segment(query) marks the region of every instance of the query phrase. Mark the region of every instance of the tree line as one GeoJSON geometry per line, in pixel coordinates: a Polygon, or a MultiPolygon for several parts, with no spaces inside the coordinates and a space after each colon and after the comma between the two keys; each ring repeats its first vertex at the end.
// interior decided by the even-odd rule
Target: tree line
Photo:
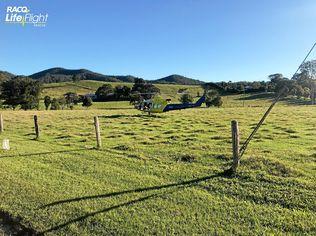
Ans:
{"type": "MultiPolygon", "coordinates": [[[[3,106],[10,107],[15,109],[19,106],[20,108],[24,110],[39,109],[40,100],[40,96],[42,89],[42,83],[38,81],[32,79],[28,77],[21,76],[17,76],[9,80],[2,82],[1,86],[1,90],[0,99],[4,101],[0,104],[3,106]]],[[[61,109],[68,108],[72,109],[76,104],[77,106],[80,102],[84,107],[88,107],[92,105],[92,99],[87,96],[78,95],[75,93],[70,92],[59,98],[52,98],[49,96],[45,96],[44,101],[45,106],[46,110],[50,108],[52,110],[57,110],[61,109]]]]}
{"type": "MultiPolygon", "coordinates": [[[[208,83],[202,85],[206,91],[206,106],[221,106],[222,102],[220,95],[226,94],[264,92],[274,92],[279,93],[282,89],[286,89],[286,94],[302,98],[307,98],[311,99],[311,103],[315,105],[316,93],[316,60],[304,62],[299,71],[292,80],[285,77],[280,73],[269,75],[269,81],[255,82],[230,82],[208,83]]],[[[41,89],[42,91],[42,83],[27,77],[21,76],[17,76],[13,78],[2,82],[0,98],[3,102],[2,105],[11,107],[14,109],[19,106],[24,110],[35,109],[39,108],[41,89]]],[[[131,88],[124,85],[119,85],[114,87],[110,84],[105,84],[96,89],[94,101],[129,101],[132,103],[153,97],[153,95],[160,93],[160,89],[143,79],[137,78],[131,88]]],[[[53,110],[68,108],[72,109],[79,104],[83,106],[88,107],[92,105],[92,97],[88,95],[78,95],[75,93],[70,92],[59,98],[52,98],[47,95],[44,99],[45,108],[53,110]]],[[[193,98],[191,95],[184,93],[179,100],[183,103],[192,102],[193,98]]]]}

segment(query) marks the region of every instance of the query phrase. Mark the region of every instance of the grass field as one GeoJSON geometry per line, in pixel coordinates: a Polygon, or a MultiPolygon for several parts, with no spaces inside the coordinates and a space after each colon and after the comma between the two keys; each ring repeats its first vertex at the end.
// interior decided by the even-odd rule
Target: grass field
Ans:
{"type": "MultiPolygon", "coordinates": [[[[57,83],[45,84],[43,89],[42,96],[48,95],[54,97],[60,97],[64,94],[68,92],[74,92],[82,95],[90,93],[94,93],[98,88],[104,84],[110,84],[114,87],[120,85],[124,85],[132,88],[133,84],[131,83],[121,83],[111,82],[89,81],[84,80],[75,83],[71,82],[57,83]]],[[[177,93],[179,89],[187,88],[190,93],[195,97],[199,91],[202,96],[203,90],[200,86],[188,85],[181,85],[159,84],[154,85],[159,88],[161,92],[161,96],[165,98],[169,98],[174,101],[178,101],[180,95],[177,93]]]]}
{"type": "Polygon", "coordinates": [[[239,120],[242,141],[246,138],[268,105],[267,97],[224,97],[224,108],[203,108],[165,113],[150,117],[130,108],[127,103],[98,103],[88,110],[38,111],[3,111],[5,126],[5,132],[0,135],[1,139],[10,138],[11,151],[0,151],[0,211],[8,213],[22,224],[42,233],[65,235],[105,235],[114,234],[127,235],[178,234],[182,235],[203,234],[235,235],[258,234],[316,234],[316,163],[316,108],[311,106],[296,106],[283,102],[275,108],[266,123],[255,137],[241,162],[238,176],[234,178],[226,178],[219,174],[231,164],[231,146],[230,121],[235,119],[239,120]],[[93,122],[94,115],[100,116],[103,146],[102,150],[96,150],[93,122]],[[34,140],[32,115],[38,114],[41,133],[40,141],[34,140]],[[247,106],[251,103],[259,106],[247,106]]]}

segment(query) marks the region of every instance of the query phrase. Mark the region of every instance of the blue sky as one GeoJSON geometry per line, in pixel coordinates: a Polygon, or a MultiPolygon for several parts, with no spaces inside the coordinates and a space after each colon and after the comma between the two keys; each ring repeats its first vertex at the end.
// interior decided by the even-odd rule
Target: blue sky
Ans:
{"type": "MultiPolygon", "coordinates": [[[[218,1],[206,0],[85,0],[0,0],[0,69],[14,73],[28,75],[52,67],[61,67],[73,69],[84,68],[106,74],[125,75],[129,74],[149,79],[156,79],[172,74],[178,74],[206,81],[218,81],[265,80],[269,74],[280,72],[290,77],[316,39],[316,0],[263,0],[218,1]],[[49,13],[47,27],[33,27],[32,25],[8,24],[4,22],[7,6],[20,6],[25,5],[34,13],[49,13]]],[[[311,55],[315,59],[316,53],[311,55]]]]}

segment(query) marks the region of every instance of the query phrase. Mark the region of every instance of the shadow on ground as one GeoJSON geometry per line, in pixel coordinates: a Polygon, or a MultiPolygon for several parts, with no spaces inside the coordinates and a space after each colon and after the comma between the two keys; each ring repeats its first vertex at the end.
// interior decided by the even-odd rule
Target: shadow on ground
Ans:
{"type": "Polygon", "coordinates": [[[0,156],[0,158],[18,157],[25,157],[39,155],[58,154],[56,153],[68,153],[80,151],[96,150],[98,149],[92,148],[82,148],[78,149],[64,150],[57,151],[41,152],[36,153],[20,154],[10,155],[6,155],[0,156]]]}
{"type": "Polygon", "coordinates": [[[311,105],[311,101],[310,100],[300,99],[293,97],[289,97],[285,98],[281,101],[285,102],[290,105],[311,105]]]}
{"type": "Polygon", "coordinates": [[[158,115],[153,114],[149,115],[148,113],[141,113],[143,114],[129,115],[121,114],[115,115],[111,115],[105,116],[107,115],[101,115],[97,117],[102,118],[107,118],[105,119],[112,118],[147,118],[151,117],[156,118],[164,118],[158,115]]]}
{"type": "MultiPolygon", "coordinates": [[[[258,93],[254,94],[250,94],[246,96],[237,99],[240,100],[244,101],[253,100],[272,100],[277,96],[273,93],[258,93]]],[[[291,96],[281,99],[282,102],[284,102],[289,105],[310,105],[312,101],[295,97],[289,97],[291,96]]]]}
{"type": "Polygon", "coordinates": [[[122,108],[118,107],[113,107],[111,108],[97,108],[100,110],[132,110],[135,108],[131,107],[120,107],[122,108]]]}
{"type": "Polygon", "coordinates": [[[273,93],[257,93],[253,94],[250,94],[246,96],[239,98],[237,99],[240,100],[251,100],[262,99],[266,100],[267,99],[271,99],[275,98],[275,94],[273,93]]]}
{"type": "Polygon", "coordinates": [[[154,198],[162,196],[179,190],[187,187],[191,187],[203,181],[206,181],[218,177],[225,177],[225,174],[221,173],[213,175],[195,179],[181,182],[163,185],[155,186],[151,186],[142,188],[138,188],[130,190],[121,191],[109,193],[98,195],[94,195],[75,198],[62,200],[43,205],[40,209],[56,206],[57,205],[86,200],[102,198],[107,198],[111,197],[118,196],[130,193],[134,193],[145,192],[155,190],[168,189],[173,187],[176,188],[171,190],[160,193],[156,193],[143,197],[133,200],[116,205],[93,212],[86,214],[70,220],[66,222],[53,227],[39,233],[42,234],[48,233],[60,229],[66,226],[86,219],[86,218],[94,216],[98,214],[108,212],[112,210],[117,209],[124,206],[130,206],[139,202],[145,201],[154,198]]]}

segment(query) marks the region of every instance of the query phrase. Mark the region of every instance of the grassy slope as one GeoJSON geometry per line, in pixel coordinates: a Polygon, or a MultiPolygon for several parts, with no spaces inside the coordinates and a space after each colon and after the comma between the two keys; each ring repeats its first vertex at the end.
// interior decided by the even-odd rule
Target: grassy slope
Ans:
{"type": "MultiPolygon", "coordinates": [[[[57,83],[45,84],[42,93],[42,98],[47,95],[54,97],[60,97],[64,94],[68,92],[75,92],[81,94],[94,93],[97,89],[99,87],[104,84],[104,82],[96,81],[80,81],[75,83],[69,82],[57,83]]],[[[273,98],[273,94],[265,93],[259,93],[251,95],[245,94],[246,95],[223,96],[223,106],[226,107],[260,107],[269,105],[268,100],[269,102],[273,98]]],[[[180,88],[187,88],[190,94],[197,99],[197,94],[199,93],[200,97],[203,93],[201,86],[189,85],[181,85],[159,84],[155,84],[160,89],[162,97],[172,99],[172,102],[178,102],[181,95],[177,93],[180,88]]],[[[128,102],[121,102],[117,103],[111,103],[105,104],[95,103],[93,107],[98,109],[101,108],[113,107],[113,106],[125,108],[130,107],[128,102]]],[[[297,105],[298,101],[303,104],[307,103],[304,100],[300,101],[296,99],[292,100],[290,99],[282,103],[286,105],[292,104],[297,105]]],[[[110,84],[114,87],[118,85],[124,85],[132,87],[133,83],[118,83],[112,82],[114,83],[105,83],[110,84]]]]}
{"type": "MultiPolygon", "coordinates": [[[[54,97],[59,97],[68,92],[75,92],[81,94],[94,93],[97,89],[99,87],[104,84],[110,84],[114,87],[118,85],[124,85],[132,87],[133,83],[108,83],[96,81],[80,81],[76,83],[63,82],[65,83],[59,83],[45,84],[43,89],[42,96],[48,95],[54,97]]],[[[202,96],[202,89],[200,86],[182,85],[157,84],[156,85],[161,91],[161,95],[166,98],[170,98],[177,102],[179,96],[177,93],[180,88],[188,88],[189,92],[195,97],[199,91],[202,96]]]]}
{"type": "MultiPolygon", "coordinates": [[[[265,109],[261,107],[244,107],[239,97],[226,97],[226,108],[214,109],[197,109],[172,112],[153,117],[149,117],[131,109],[116,109],[83,110],[71,111],[3,111],[6,129],[0,138],[10,138],[12,151],[0,151],[1,184],[0,189],[0,209],[20,217],[23,223],[32,227],[39,231],[48,231],[55,234],[78,234],[82,235],[119,234],[256,234],[279,233],[315,234],[316,178],[316,137],[315,133],[316,111],[313,107],[299,106],[295,107],[279,105],[273,112],[250,146],[242,162],[238,178],[230,179],[217,176],[223,169],[227,168],[231,157],[230,122],[233,118],[239,120],[242,139],[246,137],[265,109]],[[93,115],[102,115],[103,150],[88,149],[95,146],[93,124],[93,115]],[[33,141],[32,116],[38,113],[42,134],[40,141],[33,141]],[[78,198],[87,197],[79,201],[66,202],[46,207],[42,206],[58,201],[78,198]],[[191,164],[180,160],[188,155],[195,160],[191,164]],[[121,195],[120,191],[132,190],[121,195]],[[171,183],[183,183],[167,187],[171,183]]],[[[116,103],[99,103],[96,108],[116,107],[116,103]]],[[[261,106],[267,106],[266,100],[259,99],[261,106]]]]}

